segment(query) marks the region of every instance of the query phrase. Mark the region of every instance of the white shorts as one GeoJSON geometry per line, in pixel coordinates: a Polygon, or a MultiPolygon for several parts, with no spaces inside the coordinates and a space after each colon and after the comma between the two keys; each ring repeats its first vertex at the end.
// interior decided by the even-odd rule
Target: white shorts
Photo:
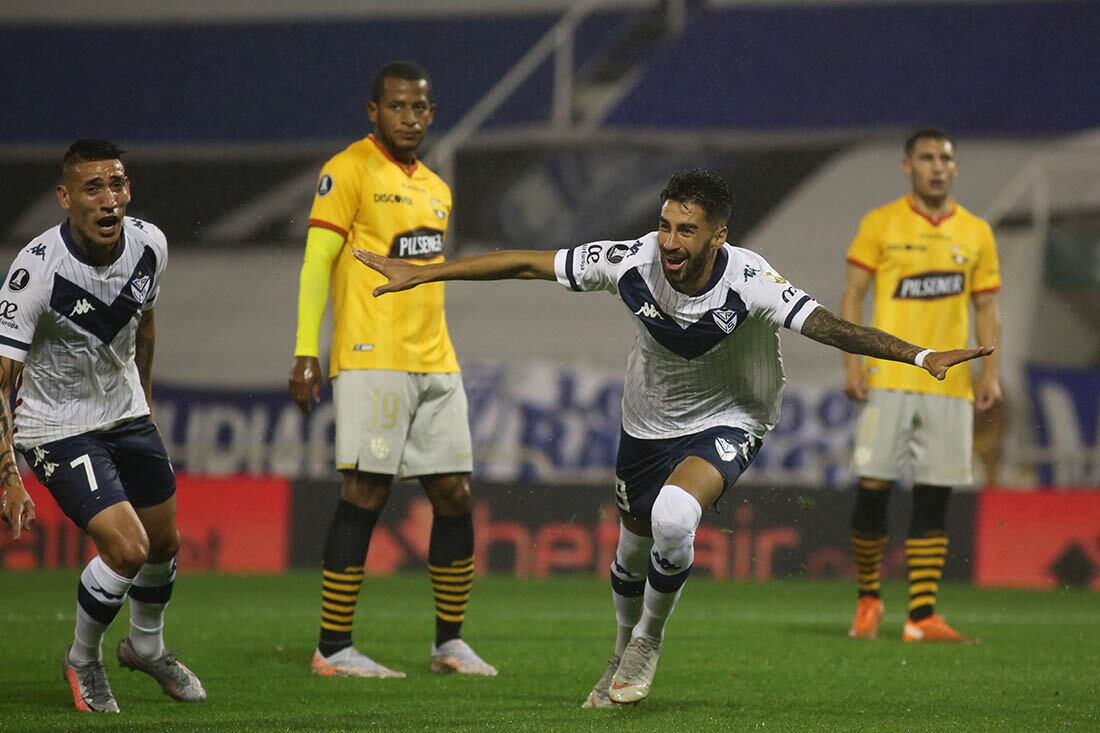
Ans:
{"type": "Polygon", "coordinates": [[[472,472],[472,447],[467,414],[467,401],[460,373],[415,373],[385,370],[352,370],[341,372],[333,382],[336,423],[336,469],[393,475],[403,478],[437,474],[472,472]]]}
{"type": "Polygon", "coordinates": [[[964,486],[972,483],[973,405],[968,400],[932,394],[891,390],[872,389],[860,415],[852,459],[852,471],[857,477],[890,481],[899,479],[904,464],[911,463],[914,483],[939,486],[964,486]]]}

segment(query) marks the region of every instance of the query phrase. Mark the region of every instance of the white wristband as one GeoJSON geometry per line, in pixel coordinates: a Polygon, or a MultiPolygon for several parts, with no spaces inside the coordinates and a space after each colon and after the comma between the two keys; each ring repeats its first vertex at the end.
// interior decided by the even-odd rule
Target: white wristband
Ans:
{"type": "Polygon", "coordinates": [[[923,367],[925,359],[928,354],[933,353],[933,349],[924,349],[917,354],[914,358],[914,364],[919,367],[923,367]]]}

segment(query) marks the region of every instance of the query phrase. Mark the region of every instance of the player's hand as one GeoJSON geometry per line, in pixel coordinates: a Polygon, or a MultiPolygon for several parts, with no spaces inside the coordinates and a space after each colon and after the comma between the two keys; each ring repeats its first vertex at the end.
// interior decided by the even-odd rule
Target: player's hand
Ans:
{"type": "Polygon", "coordinates": [[[861,402],[865,402],[868,398],[867,376],[866,372],[861,364],[857,364],[846,368],[846,374],[844,391],[847,396],[854,401],[861,402]]]}
{"type": "Polygon", "coordinates": [[[353,249],[353,254],[361,263],[385,276],[390,281],[372,290],[375,297],[386,293],[404,291],[421,284],[417,277],[420,267],[410,264],[399,259],[385,257],[365,250],[353,249]]]}
{"type": "Polygon", "coordinates": [[[288,380],[288,391],[292,399],[306,415],[311,414],[312,402],[320,403],[320,391],[322,375],[318,357],[306,356],[296,356],[288,380]]]}
{"type": "Polygon", "coordinates": [[[35,506],[33,501],[20,480],[16,478],[13,486],[9,487],[0,503],[0,514],[5,522],[11,526],[14,540],[18,540],[23,530],[29,530],[35,518],[35,506]]]}
{"type": "Polygon", "coordinates": [[[994,346],[982,346],[975,349],[960,349],[931,353],[926,356],[922,366],[937,379],[942,381],[950,367],[973,359],[986,356],[994,352],[994,346]]]}
{"type": "Polygon", "coordinates": [[[999,380],[992,378],[987,379],[983,377],[979,382],[975,391],[975,407],[980,412],[984,412],[989,410],[998,404],[1003,400],[1003,395],[999,380]]]}

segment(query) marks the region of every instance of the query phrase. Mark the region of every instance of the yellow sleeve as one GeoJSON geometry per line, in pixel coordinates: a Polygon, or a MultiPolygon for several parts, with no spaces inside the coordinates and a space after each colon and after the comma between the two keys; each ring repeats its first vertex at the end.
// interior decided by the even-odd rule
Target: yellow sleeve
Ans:
{"type": "Polygon", "coordinates": [[[979,255],[972,278],[971,289],[971,294],[979,294],[985,292],[997,292],[1001,287],[1001,280],[999,272],[999,263],[994,236],[990,227],[985,223],[979,251],[979,255]]]}
{"type": "Polygon", "coordinates": [[[881,239],[873,212],[861,220],[858,231],[847,252],[847,262],[853,264],[873,272],[877,270],[880,264],[882,255],[881,239]]]}
{"type": "Polygon", "coordinates": [[[321,171],[309,218],[309,226],[330,229],[346,238],[357,213],[360,199],[359,193],[364,177],[356,158],[345,152],[335,156],[326,163],[321,171]]]}
{"type": "Polygon", "coordinates": [[[326,228],[311,226],[308,231],[303,265],[301,271],[298,304],[298,322],[295,351],[295,356],[319,356],[319,339],[321,322],[328,299],[332,266],[344,243],[344,236],[326,228]]]}

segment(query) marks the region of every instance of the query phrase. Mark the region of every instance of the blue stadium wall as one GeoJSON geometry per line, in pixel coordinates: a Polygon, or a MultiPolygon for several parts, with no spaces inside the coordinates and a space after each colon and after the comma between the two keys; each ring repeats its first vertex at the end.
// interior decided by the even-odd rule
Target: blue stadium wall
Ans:
{"type": "MultiPolygon", "coordinates": [[[[869,129],[935,122],[967,134],[1049,134],[1100,126],[1100,5],[1091,0],[1074,2],[936,3],[707,10],[692,17],[683,35],[659,49],[646,65],[642,79],[611,114],[608,124],[659,128],[776,129],[869,129]]],[[[0,142],[17,143],[67,140],[78,136],[101,135],[125,141],[284,141],[353,138],[367,128],[363,107],[372,74],[383,62],[401,57],[419,59],[435,76],[439,130],[453,125],[557,20],[556,14],[436,20],[385,19],[350,22],[210,25],[0,25],[0,67],[6,71],[6,104],[0,119],[0,142]]],[[[551,79],[548,63],[490,122],[504,126],[546,119],[551,79]]],[[[578,67],[600,53],[628,18],[623,13],[596,14],[581,25],[576,46],[578,67]]]]}

